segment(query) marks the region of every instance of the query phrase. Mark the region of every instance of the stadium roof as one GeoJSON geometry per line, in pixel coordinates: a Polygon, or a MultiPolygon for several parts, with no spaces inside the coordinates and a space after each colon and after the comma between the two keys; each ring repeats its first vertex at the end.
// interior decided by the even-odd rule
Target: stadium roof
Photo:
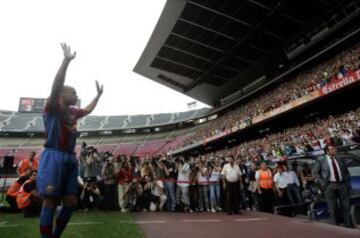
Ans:
{"type": "Polygon", "coordinates": [[[343,20],[353,12],[359,10],[356,1],[344,0],[319,0],[303,1],[281,0],[200,0],[168,0],[151,37],[143,53],[134,69],[135,72],[210,105],[213,105],[223,98],[252,83],[257,80],[264,80],[269,71],[277,69],[279,65],[286,63],[290,59],[291,51],[297,47],[296,41],[308,33],[315,34],[331,27],[335,21],[343,20]],[[333,17],[340,13],[344,16],[337,19],[333,17]]]}

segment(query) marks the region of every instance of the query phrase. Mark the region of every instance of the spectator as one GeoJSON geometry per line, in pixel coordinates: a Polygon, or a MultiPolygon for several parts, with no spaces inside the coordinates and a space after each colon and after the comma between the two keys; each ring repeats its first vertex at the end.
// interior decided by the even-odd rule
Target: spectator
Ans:
{"type": "Polygon", "coordinates": [[[332,224],[339,224],[338,218],[340,214],[338,214],[338,199],[341,206],[342,212],[342,216],[344,223],[346,227],[352,227],[350,216],[350,177],[349,172],[345,163],[343,158],[342,160],[337,154],[337,150],[334,145],[330,144],[325,149],[326,155],[324,158],[317,160],[313,169],[313,174],[316,179],[320,184],[325,194],[330,215],[332,224]]]}
{"type": "Polygon", "coordinates": [[[197,178],[198,184],[199,203],[199,207],[200,211],[205,211],[210,212],[209,199],[209,195],[208,197],[209,191],[209,173],[211,168],[209,167],[212,165],[208,164],[207,166],[204,165],[204,161],[198,160],[198,169],[199,167],[198,174],[198,180],[197,178]]]}
{"type": "Polygon", "coordinates": [[[257,190],[258,192],[258,186],[255,177],[256,171],[258,170],[256,162],[251,162],[250,167],[250,168],[247,175],[248,187],[247,191],[248,205],[249,210],[259,210],[258,195],[257,190]]]}
{"type": "Polygon", "coordinates": [[[167,160],[164,156],[159,162],[159,167],[162,172],[162,177],[164,184],[164,191],[167,198],[165,206],[166,210],[174,212],[176,208],[175,184],[176,175],[175,168],[174,164],[167,160]]]}
{"type": "Polygon", "coordinates": [[[35,160],[36,152],[32,151],[29,155],[29,158],[27,159],[22,160],[19,164],[17,171],[18,176],[20,177],[24,175],[26,170],[29,169],[33,171],[37,171],[38,169],[38,161],[36,158],[35,160]]]}
{"type": "Polygon", "coordinates": [[[30,176],[32,172],[30,168],[25,169],[25,173],[13,183],[7,191],[6,194],[6,201],[9,205],[9,207],[1,207],[0,211],[8,212],[11,213],[18,212],[20,211],[18,208],[16,200],[19,191],[24,183],[29,180],[30,176]]]}
{"type": "Polygon", "coordinates": [[[85,213],[86,212],[90,210],[97,209],[98,209],[103,199],[101,195],[101,193],[97,184],[97,182],[94,182],[92,178],[87,178],[84,183],[83,190],[80,196],[80,200],[81,204],[84,208],[85,213]]]}
{"type": "Polygon", "coordinates": [[[16,200],[18,208],[23,211],[25,217],[30,217],[37,216],[40,214],[42,203],[41,197],[39,195],[37,191],[36,182],[37,171],[32,171],[30,176],[28,180],[22,185],[17,195],[16,200]]]}
{"type": "Polygon", "coordinates": [[[195,211],[200,211],[199,206],[199,199],[198,178],[199,168],[196,166],[192,165],[191,167],[191,171],[189,176],[190,178],[189,191],[190,209],[190,213],[194,212],[195,211]]]}
{"type": "Polygon", "coordinates": [[[210,163],[209,180],[210,197],[211,207],[211,211],[214,212],[218,211],[222,211],[220,204],[220,182],[222,178],[221,173],[221,167],[220,160],[216,158],[214,163],[210,163]]]}
{"type": "Polygon", "coordinates": [[[184,208],[179,210],[190,211],[189,190],[190,178],[190,174],[191,170],[188,161],[183,158],[178,158],[178,160],[175,160],[175,163],[178,174],[177,182],[176,195],[177,204],[181,207],[184,206],[182,207],[184,208]]]}
{"type": "Polygon", "coordinates": [[[268,168],[265,162],[260,163],[260,169],[256,172],[255,177],[256,180],[258,184],[259,202],[259,207],[261,212],[273,213],[274,198],[273,187],[273,175],[272,171],[268,168]]]}
{"type": "Polygon", "coordinates": [[[223,188],[225,189],[226,193],[226,203],[227,211],[229,215],[234,214],[238,214],[239,212],[239,200],[240,196],[241,176],[242,174],[237,163],[236,165],[234,159],[231,155],[228,159],[228,163],[224,165],[223,170],[222,168],[223,182],[223,188]]]}
{"type": "Polygon", "coordinates": [[[116,169],[114,164],[112,155],[107,155],[110,156],[106,158],[106,162],[102,169],[101,174],[104,184],[104,192],[103,209],[108,210],[113,210],[117,209],[117,205],[116,180],[116,169]]]}
{"type": "Polygon", "coordinates": [[[286,189],[286,193],[290,203],[293,207],[292,206],[293,215],[296,215],[299,207],[297,204],[300,204],[302,200],[301,198],[300,189],[300,183],[297,175],[294,169],[290,170],[288,170],[288,167],[286,163],[285,162],[282,166],[285,173],[286,171],[288,178],[288,183],[286,189]]]}
{"type": "Polygon", "coordinates": [[[133,177],[133,179],[125,191],[125,196],[127,197],[128,203],[128,207],[129,211],[133,212],[142,210],[144,206],[142,199],[143,193],[143,189],[138,179],[140,178],[133,177]]]}
{"type": "Polygon", "coordinates": [[[98,169],[101,159],[97,151],[94,147],[87,147],[85,150],[85,151],[81,156],[80,160],[84,167],[84,179],[86,180],[90,179],[92,182],[96,182],[97,181],[98,169]]]}
{"type": "Polygon", "coordinates": [[[275,175],[274,176],[274,182],[276,190],[276,206],[281,206],[287,204],[287,192],[286,192],[289,182],[289,176],[288,176],[286,171],[284,171],[284,166],[280,165],[278,165],[276,169],[277,171],[275,175]]]}
{"type": "Polygon", "coordinates": [[[122,163],[117,175],[118,189],[118,194],[119,206],[121,210],[121,212],[127,212],[127,196],[125,196],[125,192],[127,189],[129,185],[129,184],[132,180],[132,176],[131,169],[127,161],[125,161],[122,163]]]}

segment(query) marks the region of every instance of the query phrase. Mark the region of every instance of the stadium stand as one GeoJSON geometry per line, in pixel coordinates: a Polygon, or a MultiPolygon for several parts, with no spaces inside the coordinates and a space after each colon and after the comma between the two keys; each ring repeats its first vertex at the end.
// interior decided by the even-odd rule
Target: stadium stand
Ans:
{"type": "MultiPolygon", "coordinates": [[[[124,129],[139,128],[157,126],[162,126],[198,118],[203,117],[209,112],[209,108],[204,108],[187,112],[146,115],[134,115],[130,116],[126,115],[112,116],[88,116],[78,121],[79,131],[86,131],[106,129],[124,129]]],[[[11,131],[34,132],[40,132],[44,131],[44,128],[41,114],[12,112],[0,110],[0,131],[11,131]]]]}
{"type": "Polygon", "coordinates": [[[151,117],[151,121],[149,125],[153,126],[154,125],[169,124],[172,120],[173,122],[174,114],[170,113],[165,113],[163,114],[156,114],[151,117]]]}
{"type": "Polygon", "coordinates": [[[195,110],[191,110],[193,111],[183,112],[175,114],[175,118],[174,121],[176,121],[176,122],[189,120],[193,118],[195,116],[196,112],[195,110]]]}
{"type": "Polygon", "coordinates": [[[1,129],[5,131],[12,131],[10,130],[19,131],[24,131],[28,126],[30,122],[34,120],[37,115],[31,114],[24,114],[16,113],[15,115],[11,116],[9,121],[5,124],[3,125],[1,129]]]}
{"type": "Polygon", "coordinates": [[[133,115],[135,116],[131,116],[129,119],[127,126],[131,128],[142,127],[144,127],[148,125],[150,117],[150,115],[133,115]]]}
{"type": "MultiPolygon", "coordinates": [[[[223,116],[207,124],[206,128],[197,131],[192,138],[190,138],[184,143],[190,144],[198,141],[218,134],[235,127],[245,126],[251,124],[261,121],[266,113],[270,114],[277,109],[289,104],[294,101],[304,99],[304,103],[311,100],[307,99],[312,96],[310,93],[317,92],[328,85],[331,85],[345,77],[352,77],[353,73],[360,69],[360,45],[357,44],[306,71],[303,71],[293,78],[289,79],[273,90],[264,93],[258,97],[229,112],[223,116]]],[[[315,99],[321,96],[315,96],[315,99]]]]}
{"type": "Polygon", "coordinates": [[[36,117],[33,121],[29,123],[27,128],[25,130],[29,131],[38,132],[44,131],[44,128],[43,121],[42,117],[36,117]]]}
{"type": "Polygon", "coordinates": [[[92,130],[101,129],[102,124],[103,124],[106,117],[104,116],[87,116],[81,121],[80,121],[79,125],[79,129],[82,130],[87,130],[91,129],[92,130]]]}
{"type": "Polygon", "coordinates": [[[125,120],[128,119],[128,116],[110,116],[107,121],[107,122],[103,127],[103,129],[110,129],[123,128],[125,125],[125,120]]]}

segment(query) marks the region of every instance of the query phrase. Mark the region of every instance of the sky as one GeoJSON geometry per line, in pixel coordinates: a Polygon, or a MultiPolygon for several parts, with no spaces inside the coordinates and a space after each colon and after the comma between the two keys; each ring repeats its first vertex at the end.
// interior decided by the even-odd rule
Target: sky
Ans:
{"type": "MultiPolygon", "coordinates": [[[[133,69],[141,55],[163,10],[166,0],[60,0],[13,0],[9,1],[0,1],[0,80],[1,84],[0,99],[0,110],[18,111],[19,97],[47,98],[54,78],[63,58],[60,42],[68,43],[77,53],[76,57],[71,63],[68,69],[65,83],[76,88],[78,95],[82,102],[82,106],[86,106],[96,94],[95,80],[104,85],[104,93],[92,115],[118,115],[151,114],[167,112],[177,112],[189,110],[186,104],[195,100],[133,72],[133,69]]],[[[207,105],[197,102],[197,108],[201,108],[207,105]]]]}

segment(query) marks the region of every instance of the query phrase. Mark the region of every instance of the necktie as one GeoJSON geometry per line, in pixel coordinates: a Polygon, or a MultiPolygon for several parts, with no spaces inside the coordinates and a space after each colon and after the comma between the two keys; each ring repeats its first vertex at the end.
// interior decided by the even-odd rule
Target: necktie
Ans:
{"type": "Polygon", "coordinates": [[[335,162],[335,158],[333,157],[331,157],[332,165],[334,173],[335,178],[336,180],[336,182],[339,182],[340,181],[339,172],[335,162]]]}

